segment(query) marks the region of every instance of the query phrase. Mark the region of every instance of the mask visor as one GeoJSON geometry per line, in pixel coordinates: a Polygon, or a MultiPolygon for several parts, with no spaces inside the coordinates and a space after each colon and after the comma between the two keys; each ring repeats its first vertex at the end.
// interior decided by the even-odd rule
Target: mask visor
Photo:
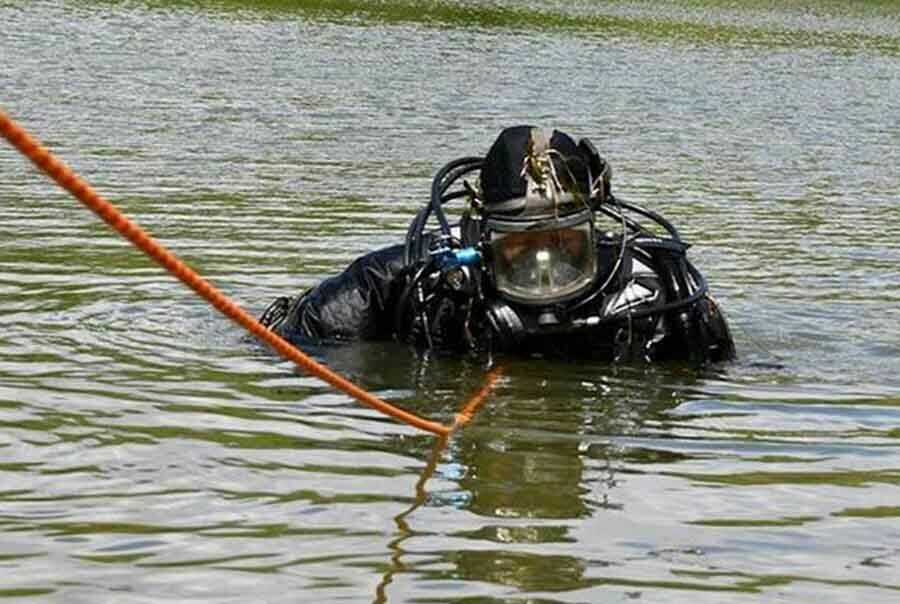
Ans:
{"type": "Polygon", "coordinates": [[[494,281],[498,291],[513,300],[530,304],[545,304],[557,302],[574,296],[586,289],[593,281],[596,273],[596,261],[593,222],[589,219],[570,225],[553,221],[549,223],[548,228],[520,230],[502,230],[490,231],[489,240],[494,281]]]}

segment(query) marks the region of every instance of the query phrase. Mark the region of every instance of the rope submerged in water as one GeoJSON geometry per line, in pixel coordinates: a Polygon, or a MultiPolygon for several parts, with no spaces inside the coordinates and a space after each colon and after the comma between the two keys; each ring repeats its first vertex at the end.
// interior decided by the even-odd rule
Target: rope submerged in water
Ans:
{"type": "MultiPolygon", "coordinates": [[[[444,437],[450,434],[459,424],[448,426],[421,417],[382,400],[319,363],[270,330],[197,273],[123,214],[62,161],[56,158],[52,153],[0,108],[0,132],[14,147],[63,188],[96,214],[114,230],[206,300],[223,314],[267,344],[282,356],[292,361],[304,370],[379,412],[416,428],[444,437]]],[[[473,400],[481,401],[486,393],[479,392],[473,400]]],[[[468,409],[473,405],[471,401],[462,408],[468,409]]]]}

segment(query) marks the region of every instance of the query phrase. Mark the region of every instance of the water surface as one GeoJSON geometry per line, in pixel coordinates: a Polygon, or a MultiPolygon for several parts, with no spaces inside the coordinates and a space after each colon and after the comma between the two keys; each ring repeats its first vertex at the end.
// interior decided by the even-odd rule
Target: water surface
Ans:
{"type": "MultiPolygon", "coordinates": [[[[71,602],[583,602],[639,600],[673,602],[895,602],[900,596],[900,377],[900,175],[900,11],[894,2],[566,2],[520,1],[433,3],[327,1],[85,2],[0,0],[0,103],[133,218],[249,310],[259,313],[272,298],[310,286],[367,250],[401,240],[412,214],[425,201],[431,174],[451,158],[484,152],[502,127],[537,122],[591,138],[612,163],[617,193],[665,213],[679,226],[735,328],[739,361],[701,371],[678,367],[624,367],[506,359],[501,383],[472,424],[445,444],[384,418],[278,360],[152,264],[3,145],[0,158],[0,599],[71,602]]],[[[486,369],[474,361],[420,357],[398,344],[352,346],[323,353],[328,363],[383,397],[445,422],[482,383],[486,369]]]]}

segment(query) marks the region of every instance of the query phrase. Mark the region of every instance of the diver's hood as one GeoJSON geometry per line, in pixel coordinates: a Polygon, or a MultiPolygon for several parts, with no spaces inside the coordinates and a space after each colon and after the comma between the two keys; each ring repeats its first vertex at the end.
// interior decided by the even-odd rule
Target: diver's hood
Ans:
{"type": "Polygon", "coordinates": [[[482,211],[486,216],[494,215],[523,217],[565,214],[583,209],[590,203],[590,160],[585,151],[566,134],[555,130],[550,131],[527,125],[509,127],[502,131],[485,156],[480,175],[482,211]]]}

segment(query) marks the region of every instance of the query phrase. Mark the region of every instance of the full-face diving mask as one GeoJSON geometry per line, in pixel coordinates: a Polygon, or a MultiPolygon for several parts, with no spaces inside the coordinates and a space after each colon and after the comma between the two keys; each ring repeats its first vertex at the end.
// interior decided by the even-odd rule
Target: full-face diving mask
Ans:
{"type": "Polygon", "coordinates": [[[586,207],[581,211],[561,217],[521,218],[489,218],[484,223],[485,241],[489,250],[488,260],[493,281],[498,293],[512,301],[530,305],[554,304],[577,297],[593,284],[597,271],[593,211],[586,207]]]}

